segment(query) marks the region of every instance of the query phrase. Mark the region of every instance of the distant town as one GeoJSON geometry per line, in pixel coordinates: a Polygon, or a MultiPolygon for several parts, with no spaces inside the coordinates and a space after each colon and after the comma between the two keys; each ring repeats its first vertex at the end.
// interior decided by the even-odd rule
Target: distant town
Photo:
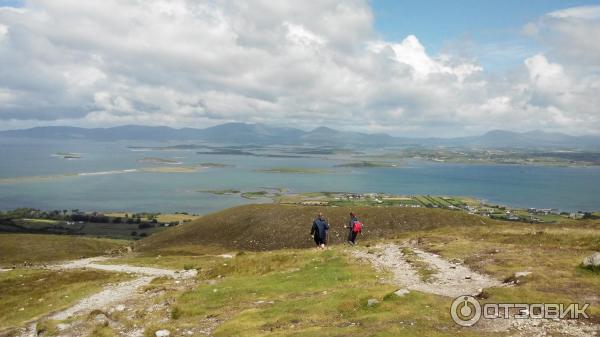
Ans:
{"type": "Polygon", "coordinates": [[[320,193],[294,194],[283,196],[277,201],[281,203],[288,203],[309,206],[350,206],[354,205],[361,206],[375,206],[419,208],[421,207],[446,209],[466,212],[472,215],[478,215],[499,220],[516,221],[535,223],[551,223],[566,219],[583,219],[600,218],[600,213],[579,211],[573,212],[567,212],[554,208],[513,208],[501,205],[494,205],[478,199],[467,197],[421,195],[394,195],[379,193],[345,193],[324,192],[320,193]]]}

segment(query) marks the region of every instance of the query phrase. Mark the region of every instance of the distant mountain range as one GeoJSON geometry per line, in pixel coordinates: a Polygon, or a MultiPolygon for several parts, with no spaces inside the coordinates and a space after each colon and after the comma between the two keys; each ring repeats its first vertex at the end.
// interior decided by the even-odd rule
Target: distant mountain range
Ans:
{"type": "Polygon", "coordinates": [[[182,141],[200,141],[213,143],[265,145],[269,144],[290,145],[362,146],[366,147],[385,146],[418,146],[433,147],[437,146],[481,148],[570,148],[600,150],[600,136],[572,136],[560,133],[551,133],[540,131],[533,131],[521,133],[501,130],[494,130],[479,136],[448,138],[419,138],[395,137],[381,133],[374,134],[340,131],[325,127],[320,127],[310,131],[305,131],[294,128],[268,126],[262,124],[229,123],[203,129],[187,128],[178,129],[167,127],[159,127],[131,125],[107,128],[86,128],[59,126],[39,127],[17,130],[0,131],[0,137],[11,137],[45,139],[83,139],[99,141],[127,140],[182,141]]]}

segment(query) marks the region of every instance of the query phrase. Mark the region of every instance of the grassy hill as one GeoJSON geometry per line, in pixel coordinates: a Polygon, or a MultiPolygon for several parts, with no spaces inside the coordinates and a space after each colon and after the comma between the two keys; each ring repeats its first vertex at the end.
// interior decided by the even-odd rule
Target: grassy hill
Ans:
{"type": "Polygon", "coordinates": [[[360,240],[367,239],[394,238],[400,233],[408,231],[425,230],[448,226],[473,226],[496,222],[495,221],[468,215],[463,212],[435,209],[398,208],[394,207],[313,207],[290,205],[262,204],[264,205],[244,205],[207,215],[200,219],[154,235],[139,242],[138,251],[180,251],[183,255],[201,246],[215,248],[259,251],[288,248],[301,248],[312,247],[314,243],[309,235],[312,222],[318,212],[322,212],[331,225],[330,236],[330,244],[345,243],[348,231],[343,227],[347,224],[349,211],[354,211],[365,225],[364,234],[360,240]]]}
{"type": "Polygon", "coordinates": [[[125,245],[125,241],[106,239],[87,238],[75,236],[45,235],[33,234],[0,234],[0,266],[10,267],[13,264],[20,264],[26,261],[34,263],[39,263],[88,257],[102,255],[108,251],[125,245]]]}

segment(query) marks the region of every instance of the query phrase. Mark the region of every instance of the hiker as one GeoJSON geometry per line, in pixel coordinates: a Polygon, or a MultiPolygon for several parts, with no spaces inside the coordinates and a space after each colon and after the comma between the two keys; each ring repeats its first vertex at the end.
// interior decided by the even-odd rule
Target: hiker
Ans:
{"type": "Polygon", "coordinates": [[[349,244],[354,245],[356,244],[355,240],[356,240],[357,235],[362,232],[362,229],[363,225],[358,219],[356,215],[352,212],[350,212],[350,219],[346,228],[349,228],[348,241],[349,244]]]}
{"type": "Polygon", "coordinates": [[[329,228],[329,225],[321,213],[319,213],[317,217],[313,222],[310,235],[313,235],[314,240],[318,248],[324,248],[327,243],[327,236],[329,228]]]}

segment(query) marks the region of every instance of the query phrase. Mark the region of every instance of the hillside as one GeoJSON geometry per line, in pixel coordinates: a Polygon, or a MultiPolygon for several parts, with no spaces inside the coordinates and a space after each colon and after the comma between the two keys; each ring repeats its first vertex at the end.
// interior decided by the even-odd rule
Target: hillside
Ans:
{"type": "Polygon", "coordinates": [[[87,128],[60,126],[36,127],[28,129],[0,131],[0,137],[46,139],[83,139],[97,141],[132,140],[171,141],[197,141],[232,144],[287,145],[352,146],[364,147],[395,146],[456,147],[532,149],[539,148],[576,148],[597,150],[600,139],[599,135],[574,136],[558,133],[553,133],[536,130],[522,133],[502,130],[493,130],[481,135],[452,138],[414,138],[394,136],[382,133],[377,134],[341,131],[325,127],[318,127],[309,131],[288,127],[269,126],[264,124],[227,123],[206,128],[176,128],[132,125],[104,128],[87,128]]]}
{"type": "Polygon", "coordinates": [[[56,235],[24,234],[0,234],[0,267],[9,267],[15,264],[21,264],[25,262],[34,263],[43,263],[64,260],[102,255],[112,250],[117,249],[125,245],[126,241],[106,239],[87,238],[78,236],[56,235]]]}
{"type": "MultiPolygon", "coordinates": [[[[477,217],[470,216],[462,212],[434,209],[424,209],[385,207],[343,207],[327,208],[286,205],[263,204],[239,206],[205,216],[200,219],[154,235],[141,241],[138,249],[142,251],[180,250],[185,252],[185,246],[196,245],[218,246],[227,249],[250,250],[259,251],[286,248],[301,248],[312,247],[314,243],[309,235],[312,221],[318,212],[322,211],[331,225],[330,236],[330,244],[344,243],[348,232],[344,227],[348,220],[348,214],[352,209],[366,225],[362,239],[392,238],[400,233],[408,231],[424,230],[447,226],[468,226],[481,225],[483,220],[477,217]]],[[[491,223],[493,220],[484,220],[491,223]]]]}

